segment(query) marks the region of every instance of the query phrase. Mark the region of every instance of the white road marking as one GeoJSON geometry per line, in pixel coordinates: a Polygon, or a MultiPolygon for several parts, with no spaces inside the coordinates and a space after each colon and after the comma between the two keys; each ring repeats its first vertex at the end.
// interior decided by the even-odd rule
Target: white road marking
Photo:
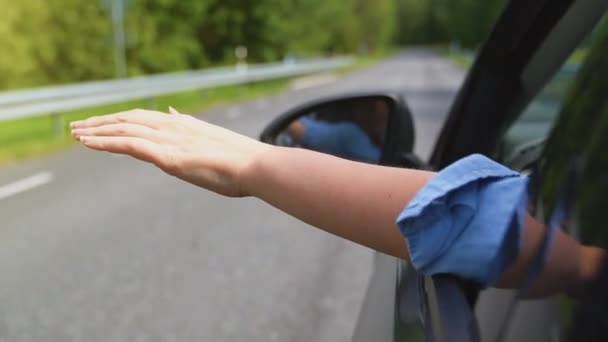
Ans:
{"type": "Polygon", "coordinates": [[[0,186],[0,200],[4,199],[46,184],[52,182],[54,178],[54,176],[51,172],[45,171],[34,175],[17,181],[4,186],[0,186]]]}

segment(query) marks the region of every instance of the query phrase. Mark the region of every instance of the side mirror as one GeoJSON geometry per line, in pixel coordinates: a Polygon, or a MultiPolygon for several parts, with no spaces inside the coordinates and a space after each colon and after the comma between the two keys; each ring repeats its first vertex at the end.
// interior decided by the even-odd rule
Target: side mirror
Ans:
{"type": "Polygon", "coordinates": [[[385,165],[399,165],[403,155],[413,152],[414,130],[411,112],[400,96],[392,94],[358,94],[338,96],[304,104],[281,115],[266,127],[260,137],[261,141],[279,146],[300,147],[334,155],[346,159],[385,165]]]}

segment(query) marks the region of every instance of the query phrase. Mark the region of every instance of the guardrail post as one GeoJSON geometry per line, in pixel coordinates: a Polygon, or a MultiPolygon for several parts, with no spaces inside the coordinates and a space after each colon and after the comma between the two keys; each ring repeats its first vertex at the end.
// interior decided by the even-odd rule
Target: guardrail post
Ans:
{"type": "Polygon", "coordinates": [[[52,114],[53,129],[55,137],[59,137],[64,135],[65,134],[64,119],[61,113],[57,112],[52,114]]]}

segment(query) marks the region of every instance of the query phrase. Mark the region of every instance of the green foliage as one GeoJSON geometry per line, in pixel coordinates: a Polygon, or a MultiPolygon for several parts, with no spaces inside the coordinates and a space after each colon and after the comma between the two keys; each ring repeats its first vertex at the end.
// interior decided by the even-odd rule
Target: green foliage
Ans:
{"type": "MultiPolygon", "coordinates": [[[[128,76],[192,69],[234,63],[234,48],[242,44],[248,48],[248,62],[263,62],[279,60],[287,56],[317,56],[330,53],[355,53],[360,51],[371,52],[383,49],[390,45],[394,36],[395,23],[394,0],[261,0],[253,1],[231,0],[129,0],[125,21],[128,76]]],[[[114,76],[115,68],[111,20],[102,0],[0,1],[3,15],[0,24],[0,89],[5,89],[110,78],[114,76]]]]}
{"type": "Polygon", "coordinates": [[[398,35],[397,40],[402,44],[419,44],[457,42],[466,47],[475,47],[486,38],[505,4],[505,0],[487,0],[483,1],[475,0],[402,0],[397,2],[398,24],[398,35]]]}
{"type": "Polygon", "coordinates": [[[111,26],[109,20],[98,20],[106,16],[100,1],[63,0],[59,1],[47,1],[48,13],[48,22],[40,28],[48,27],[49,31],[39,31],[39,40],[47,46],[44,50],[36,49],[35,57],[40,71],[49,82],[67,83],[67,82],[108,78],[114,75],[111,43],[111,26]]]}
{"type": "Polygon", "coordinates": [[[130,75],[144,74],[198,68],[208,64],[205,52],[206,48],[197,42],[198,27],[205,19],[209,1],[205,0],[195,1],[171,0],[136,0],[131,2],[126,21],[127,28],[128,62],[130,75]]]}
{"type": "Polygon", "coordinates": [[[168,106],[172,106],[181,112],[188,113],[195,113],[211,107],[237,101],[242,101],[264,95],[268,95],[286,88],[288,79],[277,79],[275,80],[259,82],[242,85],[234,85],[201,91],[191,91],[158,97],[154,101],[148,100],[138,100],[75,111],[63,113],[61,119],[64,126],[64,134],[58,136],[55,132],[56,118],[51,115],[28,118],[4,122],[0,122],[0,166],[16,161],[42,155],[56,151],[71,145],[74,141],[69,135],[68,124],[72,121],[86,118],[92,116],[127,110],[134,108],[148,108],[166,111],[168,106]]]}
{"type": "MultiPolygon", "coordinates": [[[[289,83],[289,78],[276,79],[239,85],[232,85],[211,89],[190,91],[157,97],[153,100],[149,99],[135,100],[127,102],[107,105],[63,113],[60,118],[63,123],[64,131],[62,135],[56,135],[57,117],[50,115],[0,122],[0,166],[13,162],[46,154],[56,151],[71,145],[73,141],[69,135],[69,122],[92,116],[127,110],[134,108],[148,108],[166,111],[169,105],[184,113],[198,113],[210,107],[247,100],[285,90],[289,83]]],[[[371,54],[359,59],[352,65],[334,70],[338,74],[345,74],[368,66],[386,57],[387,51],[376,54],[371,54]]]]}
{"type": "MultiPolygon", "coordinates": [[[[128,76],[199,68],[235,63],[234,48],[242,44],[248,48],[248,62],[265,62],[279,60],[287,56],[303,57],[342,53],[372,53],[385,49],[396,42],[403,44],[420,44],[457,42],[466,47],[475,47],[486,37],[504,4],[503,0],[260,0],[254,1],[232,0],[129,0],[125,21],[128,76]]],[[[3,15],[0,24],[0,90],[4,89],[111,78],[115,73],[112,24],[108,12],[104,5],[108,0],[78,0],[22,1],[0,0],[3,15]]]]}
{"type": "Polygon", "coordinates": [[[0,88],[22,87],[44,82],[45,78],[37,73],[38,66],[36,61],[35,54],[38,49],[48,49],[48,44],[40,40],[40,32],[36,29],[38,25],[42,26],[47,20],[46,2],[39,3],[29,2],[22,2],[16,3],[10,0],[0,0],[0,7],[2,11],[2,20],[0,20],[0,62],[0,88]]]}

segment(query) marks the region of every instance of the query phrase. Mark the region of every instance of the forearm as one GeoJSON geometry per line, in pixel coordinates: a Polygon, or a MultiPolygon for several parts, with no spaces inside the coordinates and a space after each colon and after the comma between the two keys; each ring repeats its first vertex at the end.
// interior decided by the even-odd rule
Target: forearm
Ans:
{"type": "Polygon", "coordinates": [[[399,213],[424,184],[433,176],[432,172],[378,166],[350,161],[319,153],[298,149],[274,147],[259,157],[252,165],[246,174],[243,184],[245,193],[259,198],[285,212],[323,230],[387,254],[406,259],[408,255],[406,244],[397,227],[395,221],[399,213]]]}
{"type": "MultiPolygon", "coordinates": [[[[407,245],[395,222],[400,212],[435,174],[431,172],[378,166],[354,162],[311,151],[271,146],[185,115],[175,113],[171,115],[150,111],[134,110],[89,119],[72,123],[72,135],[86,146],[92,149],[130,155],[138,159],[152,163],[166,172],[198,186],[228,196],[255,196],[288,213],[316,227],[379,251],[409,260],[407,245]]],[[[580,294],[595,273],[604,254],[602,250],[584,247],[560,231],[542,273],[532,290],[542,293],[565,289],[574,294],[580,294]]],[[[545,227],[528,217],[523,234],[523,244],[516,261],[507,267],[498,284],[507,287],[518,287],[542,239],[545,227]]],[[[434,241],[431,242],[426,248],[434,249],[434,241]]],[[[457,266],[453,273],[462,276],[457,266]]],[[[486,163],[475,157],[475,163],[486,163]]],[[[457,176],[466,175],[468,171],[457,176]]]]}
{"type": "MultiPolygon", "coordinates": [[[[314,152],[299,149],[273,148],[259,158],[252,168],[245,182],[246,192],[316,227],[384,253],[405,259],[410,258],[405,240],[397,228],[395,221],[399,213],[434,174],[433,172],[384,167],[353,162],[314,152]]],[[[581,295],[599,267],[605,252],[600,249],[583,246],[564,232],[558,231],[542,271],[533,283],[528,295],[532,297],[543,296],[562,291],[575,296],[581,295]]],[[[528,216],[524,224],[521,248],[516,259],[502,274],[496,286],[505,288],[519,288],[544,238],[545,226],[528,216]]]]}
{"type": "MultiPolygon", "coordinates": [[[[526,295],[530,297],[538,297],[545,296],[563,291],[574,297],[580,297],[596,275],[606,254],[602,249],[583,245],[560,229],[554,239],[541,271],[534,280],[526,295]]],[[[498,283],[499,287],[510,288],[518,288],[528,273],[530,265],[537,256],[540,247],[545,237],[545,226],[529,216],[526,219],[521,248],[517,258],[503,273],[498,283]]]]}

